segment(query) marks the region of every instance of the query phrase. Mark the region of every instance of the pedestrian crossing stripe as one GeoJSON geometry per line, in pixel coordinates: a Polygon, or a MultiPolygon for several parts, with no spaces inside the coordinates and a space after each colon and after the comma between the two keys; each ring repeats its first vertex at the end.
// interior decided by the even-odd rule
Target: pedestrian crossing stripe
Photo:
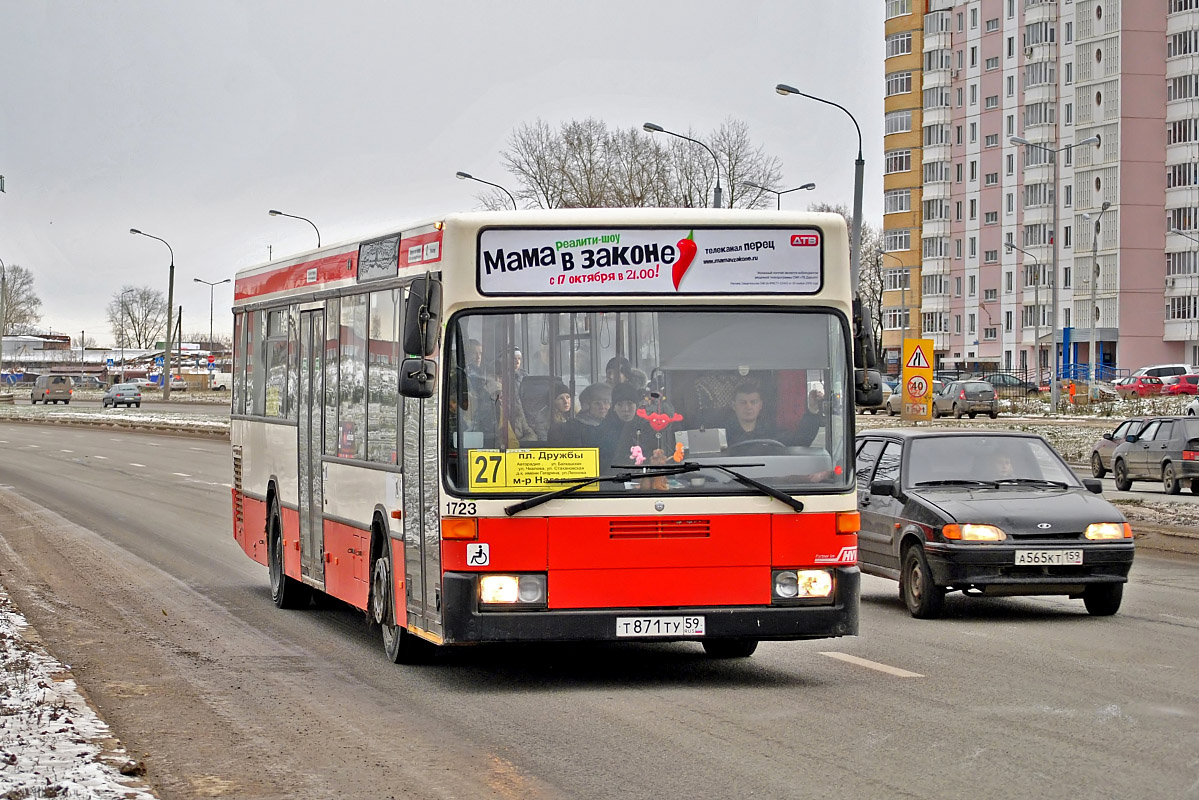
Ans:
{"type": "Polygon", "coordinates": [[[917,369],[929,369],[930,365],[920,346],[917,344],[906,364],[906,367],[917,369]]]}

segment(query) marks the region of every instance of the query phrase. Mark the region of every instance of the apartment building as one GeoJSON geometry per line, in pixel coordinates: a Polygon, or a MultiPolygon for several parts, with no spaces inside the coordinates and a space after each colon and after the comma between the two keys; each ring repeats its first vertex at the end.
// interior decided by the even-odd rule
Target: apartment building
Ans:
{"type": "MultiPolygon", "coordinates": [[[[1193,168],[1199,134],[1199,0],[887,0],[887,113],[918,102],[923,120],[918,164],[907,174],[892,169],[892,153],[902,147],[889,126],[885,138],[887,195],[912,180],[921,205],[909,217],[885,207],[883,243],[892,256],[886,267],[907,267],[915,290],[884,294],[883,309],[910,312],[908,335],[931,337],[940,367],[1017,370],[1048,375],[1057,352],[1065,370],[1090,363],[1093,339],[1096,365],[1125,370],[1160,361],[1199,360],[1199,315],[1195,306],[1199,237],[1199,177],[1193,168]],[[893,78],[908,66],[889,46],[897,32],[918,29],[922,43],[921,68],[912,70],[910,95],[891,91],[904,85],[893,78]],[[1172,57],[1167,58],[1167,20],[1170,28],[1172,57]],[[1183,232],[1166,236],[1171,224],[1183,232]]],[[[904,330],[887,325],[883,347],[898,351],[904,330]]]]}

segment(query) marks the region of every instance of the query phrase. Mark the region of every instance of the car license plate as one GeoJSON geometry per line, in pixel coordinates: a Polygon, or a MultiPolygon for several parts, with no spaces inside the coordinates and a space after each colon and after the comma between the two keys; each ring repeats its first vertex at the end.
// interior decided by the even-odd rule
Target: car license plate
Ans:
{"type": "Polygon", "coordinates": [[[1067,565],[1083,565],[1083,550],[1016,550],[1015,555],[1015,565],[1020,566],[1044,566],[1067,565]]]}
{"type": "Polygon", "coordinates": [[[705,618],[701,616],[668,616],[666,617],[617,617],[616,622],[616,637],[653,637],[676,636],[705,636],[705,618]]]}

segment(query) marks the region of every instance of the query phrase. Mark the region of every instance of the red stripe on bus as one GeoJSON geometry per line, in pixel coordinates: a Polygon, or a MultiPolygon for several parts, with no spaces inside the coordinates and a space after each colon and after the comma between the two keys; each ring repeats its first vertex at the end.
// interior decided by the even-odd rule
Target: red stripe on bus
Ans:
{"type": "Polygon", "coordinates": [[[240,543],[246,554],[259,563],[265,566],[267,562],[267,552],[265,536],[267,509],[265,501],[243,496],[242,503],[244,521],[242,527],[243,537],[240,543]]]}
{"type": "Polygon", "coordinates": [[[551,569],[594,569],[617,568],[765,566],[770,565],[770,515],[714,515],[700,518],[623,517],[619,518],[550,518],[549,523],[549,564],[551,569]]]}
{"type": "Polygon", "coordinates": [[[236,302],[284,291],[305,287],[315,287],[325,283],[356,276],[357,251],[355,250],[287,266],[254,275],[239,277],[235,282],[234,297],[236,302]],[[315,280],[308,280],[308,274],[311,269],[317,269],[315,280]]]}
{"type": "Polygon", "coordinates": [[[730,605],[770,605],[771,573],[769,566],[740,566],[736,567],[693,567],[630,569],[586,569],[554,570],[550,572],[548,588],[549,608],[554,609],[591,608],[627,608],[730,605]]]}

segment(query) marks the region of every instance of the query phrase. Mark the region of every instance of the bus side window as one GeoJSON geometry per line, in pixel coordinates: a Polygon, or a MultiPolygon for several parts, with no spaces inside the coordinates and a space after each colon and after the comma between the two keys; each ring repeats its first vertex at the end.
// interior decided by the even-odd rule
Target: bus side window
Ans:
{"type": "Polygon", "coordinates": [[[364,294],[342,298],[341,307],[341,325],[337,457],[361,459],[365,450],[366,416],[365,412],[366,386],[367,298],[364,294]]]}

